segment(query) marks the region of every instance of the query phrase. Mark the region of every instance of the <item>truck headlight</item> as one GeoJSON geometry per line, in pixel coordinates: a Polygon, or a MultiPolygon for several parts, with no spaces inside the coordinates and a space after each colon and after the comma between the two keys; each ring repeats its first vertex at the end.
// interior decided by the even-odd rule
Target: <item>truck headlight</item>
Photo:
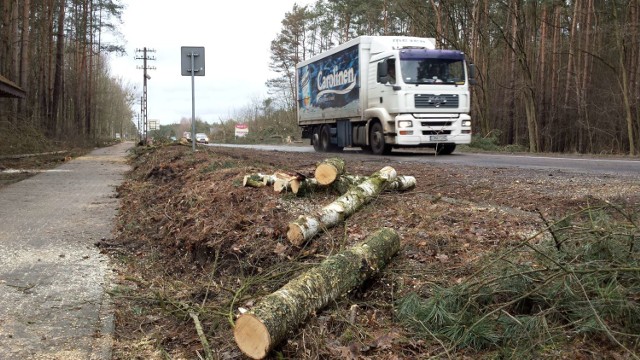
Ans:
{"type": "Polygon", "coordinates": [[[402,120],[398,122],[398,127],[401,128],[408,128],[412,127],[412,121],[408,120],[402,120]]]}
{"type": "Polygon", "coordinates": [[[464,127],[470,127],[471,125],[471,121],[469,120],[463,120],[461,124],[463,128],[464,127]]]}

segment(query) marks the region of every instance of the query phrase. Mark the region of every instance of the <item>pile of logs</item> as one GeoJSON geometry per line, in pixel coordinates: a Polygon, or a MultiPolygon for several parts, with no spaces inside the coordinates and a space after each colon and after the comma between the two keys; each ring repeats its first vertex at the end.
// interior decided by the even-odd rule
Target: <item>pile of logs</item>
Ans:
{"type": "Polygon", "coordinates": [[[294,175],[278,172],[271,175],[258,174],[251,174],[244,177],[243,186],[256,187],[273,186],[275,191],[279,193],[290,191],[297,195],[306,194],[310,192],[330,187],[342,195],[333,202],[314,214],[302,215],[288,225],[287,238],[294,245],[298,246],[314,237],[319,231],[330,228],[340,223],[350,216],[385,190],[405,191],[414,188],[417,180],[412,176],[398,176],[394,168],[387,166],[369,176],[351,175],[346,174],[346,168],[344,160],[340,158],[332,158],[324,160],[316,166],[314,178],[309,178],[299,174],[294,175]]]}
{"type": "MultiPolygon", "coordinates": [[[[389,228],[382,228],[373,233],[363,242],[347,250],[328,258],[320,264],[292,280],[280,289],[262,299],[255,307],[239,316],[234,326],[234,337],[240,350],[252,359],[261,359],[267,356],[270,350],[285,338],[286,334],[297,327],[305,318],[354,288],[381,270],[400,249],[400,240],[397,232],[389,228]]],[[[251,174],[244,177],[243,186],[254,187],[273,186],[276,193],[291,192],[297,195],[306,194],[325,188],[330,188],[341,194],[336,200],[314,213],[299,216],[296,220],[289,223],[287,237],[291,244],[298,246],[313,238],[318,232],[337,225],[386,190],[405,191],[415,187],[416,179],[411,176],[398,176],[394,168],[387,166],[368,176],[346,175],[344,159],[336,158],[323,160],[316,168],[313,179],[297,173],[293,175],[278,172],[271,175],[251,174]]]]}

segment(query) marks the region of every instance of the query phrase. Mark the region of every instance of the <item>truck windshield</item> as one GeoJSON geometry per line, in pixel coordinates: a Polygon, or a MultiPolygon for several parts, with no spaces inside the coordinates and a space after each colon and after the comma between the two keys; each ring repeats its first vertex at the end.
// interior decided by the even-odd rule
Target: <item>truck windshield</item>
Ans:
{"type": "Polygon", "coordinates": [[[420,51],[403,51],[400,56],[400,64],[401,76],[405,84],[443,84],[462,85],[465,83],[464,60],[464,55],[459,52],[455,52],[448,50],[424,50],[420,51]]]}

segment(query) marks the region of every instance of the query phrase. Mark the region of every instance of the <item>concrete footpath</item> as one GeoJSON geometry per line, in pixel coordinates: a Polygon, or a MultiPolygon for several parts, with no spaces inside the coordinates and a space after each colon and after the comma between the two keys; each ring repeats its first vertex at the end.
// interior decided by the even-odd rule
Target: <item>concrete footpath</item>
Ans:
{"type": "Polygon", "coordinates": [[[115,187],[122,182],[124,174],[129,168],[125,161],[126,151],[134,143],[123,143],[111,147],[98,149],[85,156],[73,160],[54,169],[0,189],[0,359],[110,359],[113,328],[113,314],[108,296],[105,292],[109,285],[110,268],[108,259],[93,244],[101,239],[111,237],[118,201],[115,197],[115,187]]]}

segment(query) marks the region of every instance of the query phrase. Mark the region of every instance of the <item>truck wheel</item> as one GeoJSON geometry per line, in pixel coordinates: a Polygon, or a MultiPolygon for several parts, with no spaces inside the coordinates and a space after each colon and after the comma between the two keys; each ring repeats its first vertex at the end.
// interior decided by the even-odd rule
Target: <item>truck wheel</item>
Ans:
{"type": "Polygon", "coordinates": [[[449,155],[453,153],[456,148],[456,144],[437,144],[436,147],[436,155],[449,155]]]}
{"type": "Polygon", "coordinates": [[[381,123],[376,121],[371,127],[369,137],[369,141],[372,153],[378,155],[389,154],[391,151],[391,146],[385,143],[383,128],[381,123]]]}
{"type": "Polygon", "coordinates": [[[332,150],[332,146],[330,140],[330,130],[329,126],[325,125],[321,127],[320,134],[320,147],[322,152],[329,152],[332,150]]]}
{"type": "Polygon", "coordinates": [[[320,131],[321,127],[315,127],[313,130],[311,142],[315,151],[318,152],[322,152],[322,150],[320,144],[320,131]]]}

